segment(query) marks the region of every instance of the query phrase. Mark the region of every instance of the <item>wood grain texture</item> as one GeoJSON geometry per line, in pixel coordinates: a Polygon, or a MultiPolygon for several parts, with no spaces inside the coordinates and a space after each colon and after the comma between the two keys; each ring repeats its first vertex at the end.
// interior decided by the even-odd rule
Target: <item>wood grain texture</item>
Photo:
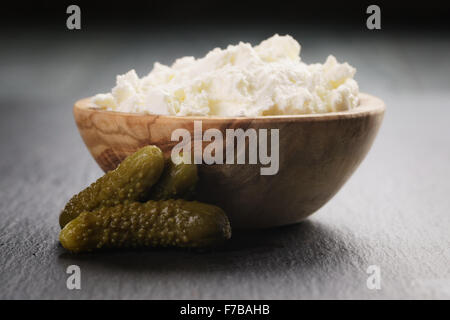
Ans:
{"type": "MultiPolygon", "coordinates": [[[[343,185],[361,162],[369,150],[381,124],[385,108],[384,103],[378,98],[362,93],[360,107],[350,111],[327,114],[247,118],[199,117],[184,117],[132,114],[106,111],[90,108],[88,99],[81,100],[74,105],[74,117],[82,138],[94,158],[104,171],[112,170],[128,155],[148,144],[156,145],[162,149],[166,157],[170,157],[171,150],[180,141],[171,141],[172,131],[181,128],[190,131],[192,152],[194,152],[194,121],[201,120],[203,132],[208,129],[213,128],[220,130],[225,138],[225,129],[279,129],[279,172],[274,175],[260,175],[261,165],[249,164],[203,164],[199,166],[200,179],[197,198],[220,206],[227,212],[234,228],[263,228],[289,224],[301,221],[325,204],[343,185]]],[[[210,142],[203,142],[204,149],[210,142]]],[[[235,157],[238,152],[235,144],[235,157]]]]}

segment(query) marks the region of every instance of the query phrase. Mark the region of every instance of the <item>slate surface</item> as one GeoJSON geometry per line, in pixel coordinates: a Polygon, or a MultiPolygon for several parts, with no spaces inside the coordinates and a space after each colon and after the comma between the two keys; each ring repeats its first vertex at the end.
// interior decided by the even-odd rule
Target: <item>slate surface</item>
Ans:
{"type": "Polygon", "coordinates": [[[437,34],[384,33],[323,31],[316,33],[293,26],[267,27],[208,30],[151,30],[136,32],[101,33],[84,31],[72,33],[62,31],[33,33],[29,31],[12,34],[2,29],[2,49],[0,53],[0,272],[0,299],[99,299],[246,298],[304,299],[315,298],[450,298],[450,196],[450,147],[449,39],[437,34]],[[75,100],[111,88],[115,74],[135,68],[141,76],[149,71],[154,61],[170,63],[180,55],[202,55],[212,48],[243,40],[257,43],[275,32],[290,33],[303,44],[303,60],[310,63],[324,60],[330,52],[356,66],[361,90],[383,98],[388,107],[383,126],[369,155],[346,185],[328,204],[303,223],[262,232],[236,235],[227,248],[213,252],[200,253],[172,250],[158,250],[115,252],[74,256],[65,252],[57,242],[59,211],[69,197],[99,177],[101,172],[81,141],[72,118],[71,105],[75,100]],[[70,291],[66,287],[66,268],[73,264],[81,266],[83,289],[70,291]],[[381,290],[368,290],[366,268],[376,264],[381,270],[381,290]]]}

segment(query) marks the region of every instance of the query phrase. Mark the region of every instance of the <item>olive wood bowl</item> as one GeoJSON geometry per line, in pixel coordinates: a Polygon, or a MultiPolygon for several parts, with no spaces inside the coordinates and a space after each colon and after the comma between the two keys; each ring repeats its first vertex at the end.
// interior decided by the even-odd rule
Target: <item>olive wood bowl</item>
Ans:
{"type": "MultiPolygon", "coordinates": [[[[258,164],[199,164],[199,183],[197,187],[196,199],[221,206],[228,215],[233,228],[264,228],[295,223],[301,221],[316,211],[335,195],[359,165],[368,152],[380,127],[385,109],[385,104],[378,98],[361,92],[359,107],[349,111],[319,114],[253,117],[206,117],[192,116],[186,117],[123,113],[90,108],[89,98],[80,100],[75,105],[73,110],[76,123],[83,140],[95,160],[104,171],[112,170],[126,157],[145,145],[157,145],[163,152],[166,157],[170,157],[172,148],[180,141],[171,141],[171,134],[175,129],[182,128],[189,130],[194,141],[194,120],[201,120],[203,131],[212,128],[219,129],[225,138],[225,129],[279,129],[279,172],[274,175],[260,175],[260,168],[266,166],[258,164]]],[[[204,147],[210,142],[202,142],[204,147]]]]}

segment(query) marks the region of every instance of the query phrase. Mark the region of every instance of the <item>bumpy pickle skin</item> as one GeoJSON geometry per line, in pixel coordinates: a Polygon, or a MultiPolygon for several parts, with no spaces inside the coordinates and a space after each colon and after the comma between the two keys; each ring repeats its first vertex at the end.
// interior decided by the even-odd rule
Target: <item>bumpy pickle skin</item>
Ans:
{"type": "Polygon", "coordinates": [[[106,248],[153,247],[159,246],[188,247],[192,248],[209,247],[221,244],[231,237],[231,229],[229,221],[225,213],[219,207],[195,201],[177,200],[172,199],[165,201],[149,201],[145,203],[133,202],[127,202],[111,207],[103,207],[90,212],[84,212],[70,222],[61,230],[59,238],[63,247],[75,253],[91,251],[106,248]]]}
{"type": "Polygon", "coordinates": [[[70,199],[61,213],[59,220],[61,228],[75,218],[84,211],[91,211],[101,207],[111,207],[127,200],[132,201],[139,201],[158,180],[162,173],[164,168],[164,160],[162,151],[157,146],[147,146],[140,149],[133,154],[124,159],[120,165],[114,170],[108,172],[88,187],[70,199]]]}
{"type": "Polygon", "coordinates": [[[198,175],[197,166],[192,163],[188,164],[183,162],[176,164],[169,159],[166,164],[165,170],[157,184],[153,187],[149,197],[152,200],[162,200],[183,198],[184,199],[189,199],[193,194],[195,190],[195,187],[198,181],[198,175]]]}

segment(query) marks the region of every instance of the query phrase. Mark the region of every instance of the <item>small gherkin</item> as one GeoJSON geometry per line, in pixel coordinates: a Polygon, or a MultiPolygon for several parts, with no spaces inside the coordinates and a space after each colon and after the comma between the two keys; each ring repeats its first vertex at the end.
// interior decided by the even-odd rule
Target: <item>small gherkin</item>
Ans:
{"type": "MultiPolygon", "coordinates": [[[[154,200],[161,200],[182,198],[187,199],[193,195],[198,179],[197,165],[190,163],[185,163],[182,161],[176,165],[170,158],[166,164],[164,171],[157,184],[152,188],[149,199],[154,200]]],[[[182,160],[180,156],[178,160],[182,160]]]]}
{"type": "Polygon", "coordinates": [[[222,210],[215,206],[194,201],[180,200],[150,201],[145,203],[133,202],[125,202],[112,207],[103,207],[90,212],[84,212],[65,226],[61,231],[59,238],[63,247],[73,252],[82,252],[105,248],[147,247],[162,246],[189,247],[207,247],[219,244],[231,237],[231,230],[228,218],[222,210]]]}
{"type": "Polygon", "coordinates": [[[124,159],[120,165],[114,170],[108,172],[88,187],[70,199],[61,213],[59,220],[61,228],[74,219],[80,214],[85,211],[91,211],[101,207],[111,207],[125,201],[139,201],[147,194],[149,189],[157,182],[163,171],[164,167],[164,160],[162,151],[156,146],[147,146],[140,149],[133,154],[124,159]]]}

